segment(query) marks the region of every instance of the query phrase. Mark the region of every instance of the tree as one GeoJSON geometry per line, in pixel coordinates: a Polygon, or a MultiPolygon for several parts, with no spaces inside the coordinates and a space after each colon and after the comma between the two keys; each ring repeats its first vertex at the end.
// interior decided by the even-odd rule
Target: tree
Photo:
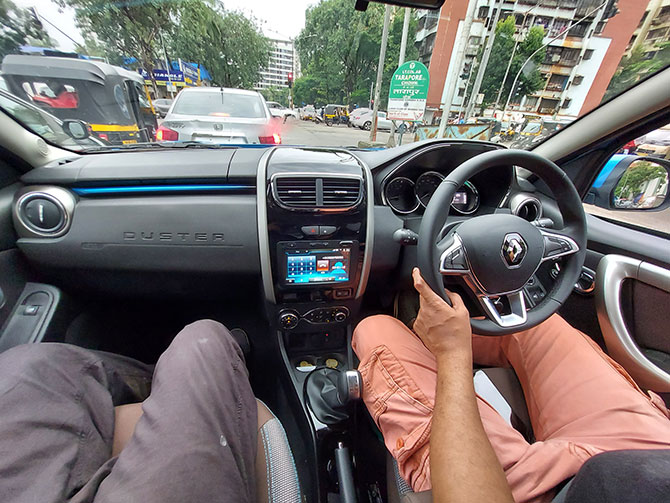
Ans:
{"type": "MultiPolygon", "coordinates": [[[[496,27],[496,35],[480,89],[484,96],[482,108],[494,103],[502,85],[501,101],[498,105],[504,105],[510,92],[514,78],[530,55],[543,45],[544,29],[540,26],[531,27],[525,38],[518,45],[514,55],[511,55],[514,49],[515,19],[512,15],[503,20],[499,21],[496,27]],[[503,80],[511,56],[512,61],[504,84],[503,80]]],[[[520,96],[532,94],[544,86],[544,79],[539,71],[538,66],[544,59],[545,51],[541,49],[526,66],[519,79],[520,83],[520,96]]],[[[481,59],[482,49],[477,59],[481,59]]],[[[477,69],[471,70],[476,73],[477,69]]]]}
{"type": "Polygon", "coordinates": [[[172,21],[177,14],[177,3],[158,0],[144,0],[140,2],[129,0],[113,2],[106,0],[56,0],[62,6],[68,5],[74,9],[76,21],[85,38],[94,37],[111,55],[122,55],[136,58],[142,67],[148,71],[153,68],[155,59],[161,45],[160,37],[170,32],[173,25],[172,21]]]}
{"type": "Polygon", "coordinates": [[[289,87],[276,87],[275,86],[260,90],[260,92],[264,97],[266,101],[270,101],[277,102],[284,106],[287,106],[289,101],[289,87]]]}
{"type": "Polygon", "coordinates": [[[170,46],[173,54],[177,54],[183,59],[198,62],[204,65],[212,76],[213,84],[227,87],[251,88],[259,81],[261,69],[268,64],[271,46],[267,38],[263,36],[253,22],[238,12],[224,10],[209,0],[186,0],[180,2],[175,23],[170,35],[170,46]]]}
{"type": "Polygon", "coordinates": [[[641,192],[646,188],[646,184],[658,178],[666,182],[668,176],[664,167],[649,161],[635,161],[630,165],[617,185],[614,192],[615,196],[621,198],[632,198],[641,192]]]}
{"type": "Polygon", "coordinates": [[[0,0],[0,60],[7,54],[16,53],[21,45],[29,44],[44,47],[53,47],[54,43],[44,29],[41,23],[32,9],[26,9],[18,7],[10,0],[0,0]]]}
{"type": "Polygon", "coordinates": [[[296,40],[296,44],[304,74],[313,78],[316,83],[315,95],[324,102],[347,102],[356,88],[369,86],[370,79],[374,79],[379,51],[379,45],[384,8],[377,4],[370,4],[366,12],[352,10],[350,0],[323,0],[322,2],[307,9],[305,27],[296,40]]]}
{"type": "Polygon", "coordinates": [[[654,57],[650,59],[646,59],[644,47],[641,45],[636,46],[629,55],[622,58],[617,69],[608,86],[603,98],[604,102],[624,91],[642,79],[656,72],[670,64],[670,42],[665,41],[655,45],[659,50],[654,57]]]}

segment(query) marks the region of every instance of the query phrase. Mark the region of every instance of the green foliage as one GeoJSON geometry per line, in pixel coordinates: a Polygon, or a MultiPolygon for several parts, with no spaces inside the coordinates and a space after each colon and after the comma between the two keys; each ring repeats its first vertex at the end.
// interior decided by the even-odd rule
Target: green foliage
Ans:
{"type": "Polygon", "coordinates": [[[264,97],[266,101],[270,101],[277,102],[286,107],[289,103],[289,88],[276,87],[272,87],[260,90],[260,92],[264,97]]]}
{"type": "Polygon", "coordinates": [[[252,21],[239,12],[226,11],[213,2],[200,0],[184,0],[179,3],[176,19],[170,37],[171,54],[189,61],[199,62],[205,66],[212,76],[213,84],[227,87],[252,88],[259,80],[261,69],[268,63],[271,46],[269,42],[259,31],[252,21]]]}
{"type": "Polygon", "coordinates": [[[86,49],[97,54],[101,52],[113,62],[118,62],[120,55],[135,57],[143,69],[153,68],[155,61],[165,59],[164,46],[170,59],[180,58],[202,64],[210,71],[214,84],[229,87],[251,87],[258,81],[260,69],[267,64],[270,47],[268,41],[258,30],[253,22],[240,13],[225,10],[212,0],[151,0],[110,2],[106,0],[57,0],[62,5],[68,5],[74,9],[77,23],[86,38],[86,49]]]}
{"type": "Polygon", "coordinates": [[[622,58],[616,71],[610,82],[603,98],[604,102],[631,87],[640,80],[662,69],[670,64],[670,42],[666,41],[655,44],[658,51],[652,59],[646,59],[644,47],[640,44],[631,51],[630,55],[622,58]]]}
{"type": "MultiPolygon", "coordinates": [[[[480,90],[484,95],[483,108],[495,102],[502,84],[501,102],[497,105],[503,106],[509,94],[514,78],[530,55],[543,45],[544,29],[540,26],[532,26],[526,36],[518,45],[514,53],[507,77],[503,83],[506,70],[515,45],[514,37],[515,29],[515,20],[512,15],[503,20],[499,21],[496,27],[496,35],[480,90]]],[[[521,83],[518,99],[522,96],[532,94],[544,86],[544,80],[539,71],[538,66],[544,59],[546,50],[540,50],[526,66],[519,79],[521,83]]],[[[477,72],[476,67],[472,72],[477,72]]]]}
{"type": "MultiPolygon", "coordinates": [[[[384,13],[384,5],[370,4],[366,12],[354,11],[350,0],[325,0],[307,10],[305,27],[296,41],[304,76],[295,82],[294,90],[296,103],[318,104],[337,103],[356,104],[367,107],[370,85],[375,81],[381,41],[384,13]]],[[[383,86],[381,92],[381,105],[386,103],[390,79],[397,66],[401,39],[404,9],[394,8],[389,33],[389,37],[384,66],[383,86]]],[[[417,20],[412,16],[410,25],[405,60],[417,59],[418,52],[413,43],[413,36],[416,32],[417,20]]]]}
{"type": "Polygon", "coordinates": [[[111,2],[107,0],[58,0],[58,4],[74,8],[76,21],[86,39],[94,37],[104,49],[105,53],[113,56],[119,54],[135,57],[143,68],[148,69],[153,68],[153,62],[159,53],[160,37],[171,30],[173,17],[177,15],[177,3],[158,0],[144,0],[140,2],[127,1],[111,2]]]}
{"type": "Polygon", "coordinates": [[[0,59],[4,58],[4,56],[18,51],[19,46],[26,44],[44,47],[53,47],[54,43],[47,34],[38,18],[34,16],[31,10],[18,7],[10,0],[0,0],[0,59]]]}

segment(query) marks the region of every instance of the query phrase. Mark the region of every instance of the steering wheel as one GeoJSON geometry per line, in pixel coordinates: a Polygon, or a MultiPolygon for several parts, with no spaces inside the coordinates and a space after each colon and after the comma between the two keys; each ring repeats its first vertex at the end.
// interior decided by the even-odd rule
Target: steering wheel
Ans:
{"type": "Polygon", "coordinates": [[[449,303],[443,284],[461,278],[477,299],[485,315],[484,319],[470,318],[473,332],[480,335],[499,336],[525,330],[537,325],[555,313],[568,298],[581,272],[586,252],[586,222],[581,200],[572,182],[562,170],[552,162],[537,154],[520,150],[496,150],[475,156],[462,164],[442,181],[428,203],[420,226],[417,255],[419,267],[424,278],[434,291],[449,303]],[[499,213],[477,216],[457,225],[442,236],[454,194],[467,180],[486,169],[506,165],[522,167],[538,176],[547,184],[557,202],[564,224],[562,229],[543,229],[511,213],[499,213]],[[563,259],[560,274],[542,301],[530,310],[526,309],[523,287],[533,276],[542,263],[559,257],[563,259]]]}

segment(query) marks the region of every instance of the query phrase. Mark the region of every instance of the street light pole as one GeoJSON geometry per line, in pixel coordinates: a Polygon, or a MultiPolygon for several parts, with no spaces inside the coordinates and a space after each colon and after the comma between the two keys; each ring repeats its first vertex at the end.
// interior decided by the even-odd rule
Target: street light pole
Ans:
{"type": "Polygon", "coordinates": [[[548,45],[562,36],[564,32],[568,32],[571,28],[580,23],[589,17],[594,13],[607,4],[611,0],[606,0],[590,11],[583,17],[567,26],[564,31],[549,40],[530,55],[525,61],[517,73],[511,87],[503,112],[504,115],[508,107],[515,89],[518,79],[524,68],[531,60],[535,55],[548,46],[548,45]]]}
{"type": "MultiPolygon", "coordinates": [[[[489,28],[490,35],[489,35],[486,46],[484,50],[470,96],[468,105],[465,112],[464,121],[467,122],[473,111],[485,72],[495,39],[498,20],[499,20],[503,2],[501,0],[498,4],[495,15],[489,28]]],[[[464,100],[467,92],[467,86],[464,95],[464,100]]]]}
{"type": "MultiPolygon", "coordinates": [[[[402,66],[405,60],[405,56],[408,34],[410,18],[410,8],[405,8],[404,18],[403,25],[399,55],[398,67],[402,66]]],[[[387,144],[388,147],[395,147],[395,120],[392,120],[389,138],[387,144]]]]}
{"type": "Polygon", "coordinates": [[[385,13],[380,51],[378,66],[373,109],[372,126],[370,130],[370,141],[372,142],[376,141],[377,129],[377,115],[379,108],[379,103],[381,91],[381,83],[383,74],[386,49],[387,44],[390,19],[390,6],[387,4],[385,8],[385,13]]]}

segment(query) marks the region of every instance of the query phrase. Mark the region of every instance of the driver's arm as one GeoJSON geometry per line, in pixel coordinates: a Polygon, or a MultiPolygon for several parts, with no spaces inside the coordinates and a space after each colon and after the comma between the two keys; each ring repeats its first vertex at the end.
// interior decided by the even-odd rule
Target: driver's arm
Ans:
{"type": "Polygon", "coordinates": [[[512,495],[501,466],[485,433],[478,410],[472,375],[472,346],[469,314],[459,295],[447,291],[453,307],[449,305],[430,288],[421,276],[419,269],[415,268],[413,272],[414,285],[420,296],[420,309],[413,329],[437,360],[437,387],[430,440],[430,465],[433,500],[437,502],[513,502],[512,495]]]}

